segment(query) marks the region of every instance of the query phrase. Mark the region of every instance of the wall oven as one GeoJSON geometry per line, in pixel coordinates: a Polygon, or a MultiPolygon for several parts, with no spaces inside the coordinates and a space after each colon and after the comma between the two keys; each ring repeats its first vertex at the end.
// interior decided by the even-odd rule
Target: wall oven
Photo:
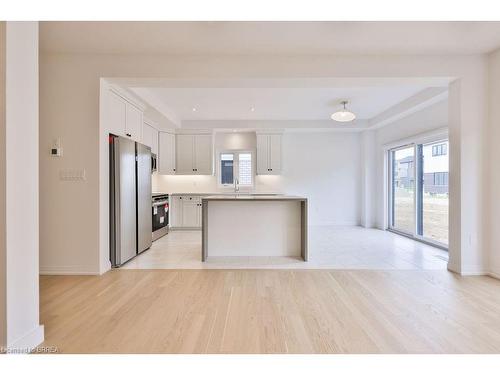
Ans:
{"type": "Polygon", "coordinates": [[[168,233],[169,202],[169,198],[168,194],[153,194],[152,199],[152,222],[153,230],[152,237],[153,241],[157,240],[168,233]]]}

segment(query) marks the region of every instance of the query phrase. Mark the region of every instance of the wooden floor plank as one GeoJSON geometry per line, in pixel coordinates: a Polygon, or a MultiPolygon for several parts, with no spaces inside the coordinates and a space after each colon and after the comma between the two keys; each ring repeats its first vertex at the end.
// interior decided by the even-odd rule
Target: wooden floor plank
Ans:
{"type": "Polygon", "coordinates": [[[45,326],[45,341],[41,346],[55,346],[62,353],[500,353],[500,281],[487,277],[461,277],[445,271],[401,270],[374,271],[370,270],[113,270],[102,276],[42,276],[40,282],[41,294],[41,321],[45,326]]]}

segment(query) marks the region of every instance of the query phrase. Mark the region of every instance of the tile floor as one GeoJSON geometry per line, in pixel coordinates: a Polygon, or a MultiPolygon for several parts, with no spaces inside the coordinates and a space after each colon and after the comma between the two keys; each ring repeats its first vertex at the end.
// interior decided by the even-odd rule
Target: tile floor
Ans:
{"type": "Polygon", "coordinates": [[[201,262],[201,231],[172,231],[166,236],[154,242],[151,248],[126,264],[121,269],[287,269],[368,269],[393,270],[397,269],[410,270],[445,270],[447,266],[448,253],[442,250],[387,231],[357,227],[326,226],[322,227],[309,227],[309,262],[303,262],[300,258],[288,257],[210,257],[205,263],[201,262]]]}

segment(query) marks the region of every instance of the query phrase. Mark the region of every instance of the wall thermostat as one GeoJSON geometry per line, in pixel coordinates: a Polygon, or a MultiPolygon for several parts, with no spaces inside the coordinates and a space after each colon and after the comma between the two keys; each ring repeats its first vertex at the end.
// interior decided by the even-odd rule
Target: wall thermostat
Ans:
{"type": "Polygon", "coordinates": [[[61,157],[62,155],[62,150],[60,138],[59,138],[55,140],[54,139],[53,146],[51,149],[51,156],[57,157],[61,157]]]}
{"type": "Polygon", "coordinates": [[[51,155],[54,156],[58,157],[62,156],[62,148],[52,148],[51,151],[51,155]]]}

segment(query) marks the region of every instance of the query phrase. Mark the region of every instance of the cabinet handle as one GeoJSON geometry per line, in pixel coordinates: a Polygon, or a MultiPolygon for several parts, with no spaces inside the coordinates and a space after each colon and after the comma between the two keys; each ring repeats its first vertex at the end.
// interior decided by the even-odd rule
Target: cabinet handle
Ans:
{"type": "Polygon", "coordinates": [[[180,200],[182,200],[182,197],[179,197],[180,200]]]}
{"type": "Polygon", "coordinates": [[[191,200],[192,200],[192,197],[188,198],[191,200]]]}
{"type": "Polygon", "coordinates": [[[131,134],[130,133],[126,133],[126,136],[131,137],[131,134]]]}
{"type": "Polygon", "coordinates": [[[174,167],[173,171],[175,172],[176,170],[174,167]]]}

